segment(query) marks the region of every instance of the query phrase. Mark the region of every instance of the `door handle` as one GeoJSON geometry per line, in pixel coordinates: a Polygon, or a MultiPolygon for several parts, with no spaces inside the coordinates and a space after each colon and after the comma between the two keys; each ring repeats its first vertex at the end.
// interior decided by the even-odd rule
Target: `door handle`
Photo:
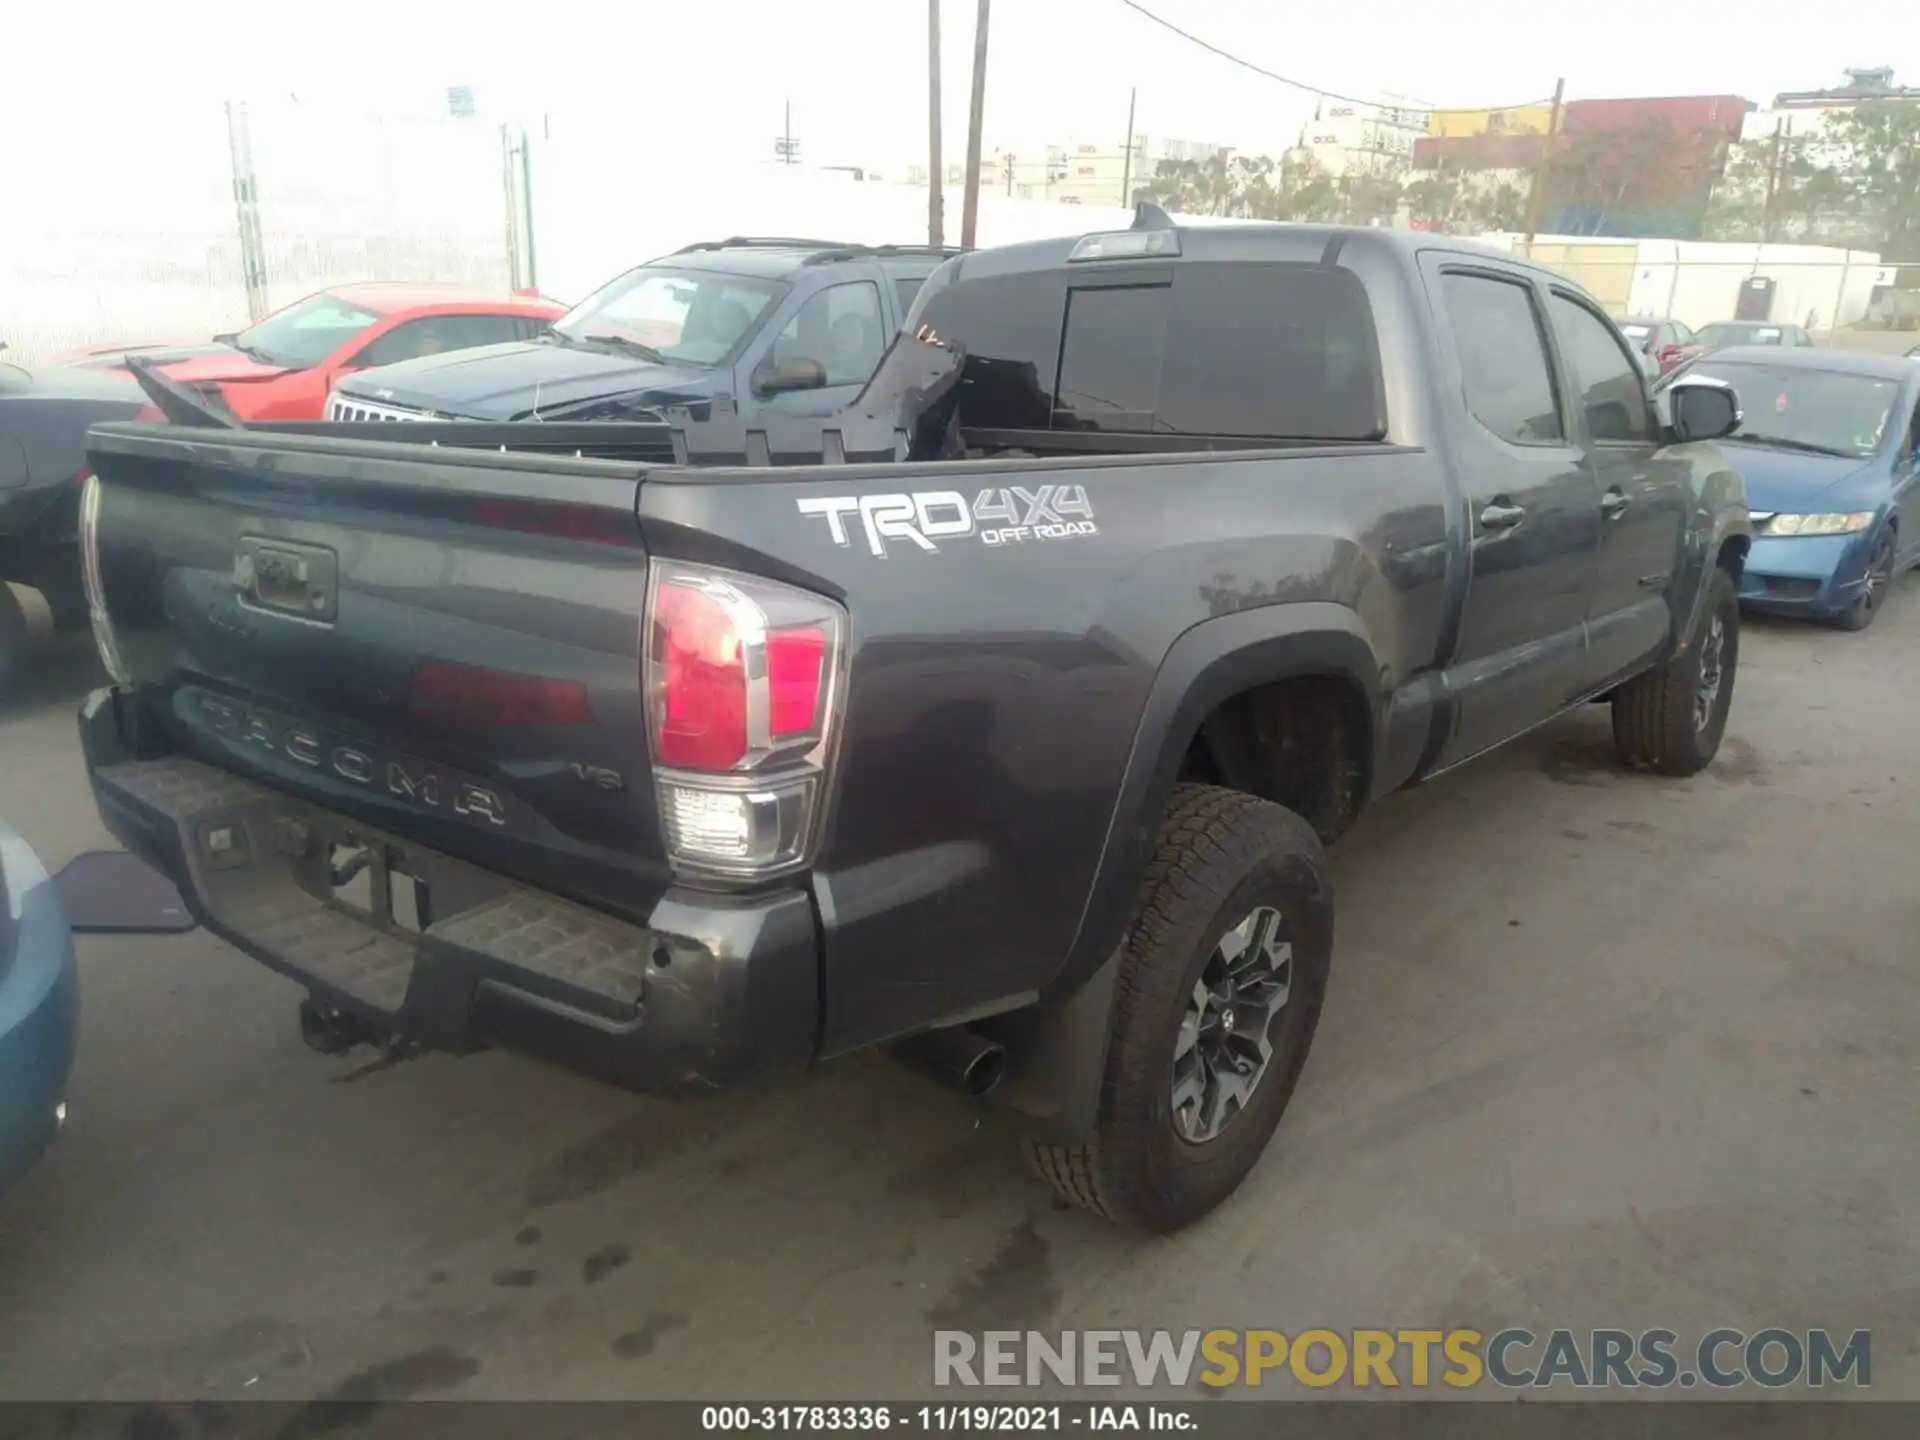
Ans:
{"type": "Polygon", "coordinates": [[[1509,530],[1520,524],[1525,514],[1524,507],[1496,501],[1484,507],[1479,516],[1481,528],[1491,531],[1509,530]]]}
{"type": "Polygon", "coordinates": [[[1601,506],[1604,515],[1609,519],[1616,518],[1627,509],[1630,503],[1630,497],[1616,490],[1610,490],[1602,497],[1601,506]]]}

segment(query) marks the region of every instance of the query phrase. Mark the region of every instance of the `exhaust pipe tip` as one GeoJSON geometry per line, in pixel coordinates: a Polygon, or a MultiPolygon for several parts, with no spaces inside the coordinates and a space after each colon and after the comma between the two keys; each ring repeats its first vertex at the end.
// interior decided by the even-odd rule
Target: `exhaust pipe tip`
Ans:
{"type": "Polygon", "coordinates": [[[922,1033],[899,1042],[891,1048],[898,1058],[975,1099],[984,1098],[998,1086],[1007,1071],[1007,1054],[1002,1045],[964,1027],[948,1027],[922,1033]]]}
{"type": "Polygon", "coordinates": [[[964,1071],[961,1080],[963,1091],[972,1098],[983,1099],[997,1087],[1004,1076],[1007,1066],[1007,1059],[1004,1047],[988,1042],[990,1048],[983,1050],[964,1071]]]}

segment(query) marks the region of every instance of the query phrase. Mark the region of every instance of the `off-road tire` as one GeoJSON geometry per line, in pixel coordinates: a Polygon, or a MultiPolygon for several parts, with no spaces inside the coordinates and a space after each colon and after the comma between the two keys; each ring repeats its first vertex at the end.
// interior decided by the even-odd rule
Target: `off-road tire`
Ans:
{"type": "Polygon", "coordinates": [[[0,580],[0,699],[4,699],[25,670],[31,639],[30,629],[23,609],[16,596],[6,582],[0,580]]]}
{"type": "Polygon", "coordinates": [[[1732,574],[1716,565],[1708,581],[1708,594],[1687,649],[1618,688],[1612,702],[1612,726],[1616,748],[1622,760],[1632,766],[1675,777],[1694,776],[1712,762],[1723,738],[1737,674],[1739,635],[1738,589],[1732,574]],[[1723,627],[1722,678],[1705,727],[1696,722],[1696,704],[1701,682],[1702,643],[1717,615],[1723,627]]]}
{"type": "Polygon", "coordinates": [[[1094,1129],[1085,1143],[1070,1147],[1029,1143],[1034,1165],[1063,1198],[1116,1222],[1157,1232],[1177,1231],[1205,1216],[1235,1191],[1262,1153],[1293,1093],[1313,1038],[1329,972],[1333,935],[1333,889],[1322,844],[1307,821],[1279,805],[1217,786],[1177,785],[1161,825],[1118,963],[1112,1032],[1094,1129]],[[1222,934],[1260,904],[1279,910],[1292,943],[1291,983],[1270,1060],[1244,1108],[1207,1142],[1193,1145],[1175,1131],[1172,1100],[1173,1053],[1186,1002],[1222,934]]]}
{"type": "Polygon", "coordinates": [[[1883,528],[1871,551],[1861,592],[1852,603],[1832,617],[1831,623],[1841,630],[1856,633],[1869,629],[1884,603],[1891,588],[1896,556],[1894,532],[1883,528]],[[1872,584],[1877,577],[1877,588],[1872,584]]]}

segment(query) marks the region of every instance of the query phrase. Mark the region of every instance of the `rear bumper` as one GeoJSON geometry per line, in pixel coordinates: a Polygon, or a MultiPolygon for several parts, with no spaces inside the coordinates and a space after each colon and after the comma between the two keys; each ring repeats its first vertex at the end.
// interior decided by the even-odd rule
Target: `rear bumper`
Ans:
{"type": "Polygon", "coordinates": [[[766,1071],[801,1066],[814,1055],[818,1030],[819,950],[810,898],[797,890],[745,899],[674,889],[660,898],[644,927],[582,906],[181,755],[135,759],[121,739],[117,691],[101,689],[86,700],[79,718],[90,781],[102,819],[121,842],[173,879],[199,923],[262,963],[306,986],[323,1005],[356,1015],[381,1032],[455,1054],[497,1043],[643,1093],[686,1096],[728,1087],[766,1071]],[[378,923],[334,900],[326,875],[330,845],[352,843],[379,857],[374,867],[425,881],[432,902],[419,930],[378,923]]]}
{"type": "Polygon", "coordinates": [[[0,1002],[0,1189],[6,1188],[36,1161],[57,1132],[75,1052],[78,1014],[78,982],[69,931],[50,880],[24,840],[0,825],[0,1002]]]}
{"type": "Polygon", "coordinates": [[[1742,571],[1740,601],[1751,608],[1784,614],[1833,614],[1850,606],[1863,581],[1873,531],[1852,535],[1815,537],[1755,538],[1742,571]]]}

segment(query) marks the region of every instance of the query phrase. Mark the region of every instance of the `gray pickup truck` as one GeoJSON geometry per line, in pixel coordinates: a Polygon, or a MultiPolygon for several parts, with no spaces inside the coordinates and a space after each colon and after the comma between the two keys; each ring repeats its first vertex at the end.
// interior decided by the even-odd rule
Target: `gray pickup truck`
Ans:
{"type": "Polygon", "coordinates": [[[1325,846],[1376,796],[1430,778],[1579,705],[1609,700],[1621,755],[1658,775],[1697,773],[1721,743],[1737,662],[1736,580],[1750,541],[1743,482],[1710,442],[1738,423],[1724,383],[1679,381],[1654,400],[1621,333],[1573,282],[1500,253],[1434,236],[1299,226],[1176,228],[1145,211],[1132,230],[969,253],[939,267],[854,410],[823,421],[610,425],[98,426],[81,516],[94,628],[115,684],[88,698],[79,721],[97,805],[115,835],[174,878],[208,928],[308,989],[304,1027],[319,1046],[514,1047],[648,1093],[690,1095],[887,1043],[1024,1121],[1039,1168],[1063,1196],[1124,1223],[1171,1230],[1208,1213],[1248,1174],[1288,1104],[1318,1021],[1335,935],[1325,846]]]}

